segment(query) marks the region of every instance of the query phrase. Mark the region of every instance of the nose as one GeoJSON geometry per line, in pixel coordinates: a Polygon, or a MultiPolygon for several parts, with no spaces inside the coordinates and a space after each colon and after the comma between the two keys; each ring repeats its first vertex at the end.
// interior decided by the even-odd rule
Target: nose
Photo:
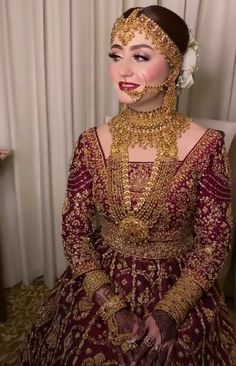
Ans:
{"type": "Polygon", "coordinates": [[[120,67],[119,73],[121,77],[129,77],[133,75],[133,69],[131,63],[127,60],[122,60],[119,65],[120,67]]]}

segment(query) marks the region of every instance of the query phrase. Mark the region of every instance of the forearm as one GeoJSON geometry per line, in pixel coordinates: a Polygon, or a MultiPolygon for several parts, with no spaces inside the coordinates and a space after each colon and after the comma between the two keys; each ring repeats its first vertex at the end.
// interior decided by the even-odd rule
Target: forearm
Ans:
{"type": "Polygon", "coordinates": [[[231,194],[230,173],[226,151],[224,147],[224,141],[222,136],[217,136],[215,143],[212,147],[212,152],[209,156],[202,170],[199,180],[197,201],[196,202],[196,211],[194,216],[193,227],[195,235],[195,245],[186,262],[180,277],[172,288],[166,292],[164,296],[157,305],[158,308],[167,312],[175,319],[178,326],[184,321],[191,309],[201,297],[203,293],[213,286],[218,274],[222,267],[229,249],[232,220],[230,211],[231,194]]]}
{"type": "Polygon", "coordinates": [[[156,307],[157,310],[163,310],[174,319],[178,327],[183,321],[184,321],[192,307],[196,304],[200,297],[202,296],[203,292],[202,288],[190,277],[187,275],[182,275],[173,287],[169,290],[167,292],[164,296],[159,302],[156,307]]]}
{"type": "Polygon", "coordinates": [[[100,270],[94,270],[96,271],[91,271],[85,274],[85,279],[84,277],[83,285],[89,300],[94,302],[99,305],[100,309],[99,310],[99,314],[105,322],[107,321],[115,314],[120,310],[126,308],[126,303],[124,299],[120,296],[116,294],[113,289],[114,287],[112,282],[110,278],[106,275],[104,271],[100,270]]]}

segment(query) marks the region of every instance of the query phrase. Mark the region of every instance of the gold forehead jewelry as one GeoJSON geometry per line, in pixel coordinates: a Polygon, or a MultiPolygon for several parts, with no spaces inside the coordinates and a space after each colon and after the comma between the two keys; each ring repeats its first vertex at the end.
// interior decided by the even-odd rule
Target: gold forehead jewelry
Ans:
{"type": "Polygon", "coordinates": [[[111,36],[111,44],[113,44],[116,36],[125,47],[134,37],[136,32],[145,34],[145,38],[150,40],[155,46],[158,51],[165,56],[171,65],[175,68],[180,68],[183,60],[183,56],[176,45],[164,30],[156,23],[150,18],[143,14],[139,14],[142,8],[135,9],[126,19],[123,15],[117,19],[112,29],[111,36]]]}

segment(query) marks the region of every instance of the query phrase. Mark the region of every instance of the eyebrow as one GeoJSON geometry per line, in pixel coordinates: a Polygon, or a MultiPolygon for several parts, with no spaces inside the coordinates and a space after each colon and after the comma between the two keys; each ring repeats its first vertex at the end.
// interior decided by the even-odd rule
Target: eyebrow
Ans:
{"type": "MultiPolygon", "coordinates": [[[[131,52],[133,50],[135,50],[141,48],[147,48],[152,50],[154,49],[150,46],[146,44],[137,44],[139,45],[134,45],[130,47],[131,52]]],[[[117,48],[121,50],[124,48],[120,45],[118,44],[114,44],[111,46],[111,50],[113,48],[117,48]]]]}

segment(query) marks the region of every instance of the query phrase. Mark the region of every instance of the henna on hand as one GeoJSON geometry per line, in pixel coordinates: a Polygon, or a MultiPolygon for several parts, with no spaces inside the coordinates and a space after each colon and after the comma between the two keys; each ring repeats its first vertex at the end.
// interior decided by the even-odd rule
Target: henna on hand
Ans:
{"type": "Polygon", "coordinates": [[[153,314],[152,315],[160,332],[161,336],[161,339],[162,343],[176,339],[177,333],[177,326],[175,320],[171,317],[163,310],[154,310],[153,314]]]}
{"type": "Polygon", "coordinates": [[[135,314],[133,314],[130,310],[126,309],[122,309],[115,314],[115,318],[117,322],[119,331],[119,333],[126,334],[132,334],[133,332],[134,327],[137,321],[135,314]]]}

